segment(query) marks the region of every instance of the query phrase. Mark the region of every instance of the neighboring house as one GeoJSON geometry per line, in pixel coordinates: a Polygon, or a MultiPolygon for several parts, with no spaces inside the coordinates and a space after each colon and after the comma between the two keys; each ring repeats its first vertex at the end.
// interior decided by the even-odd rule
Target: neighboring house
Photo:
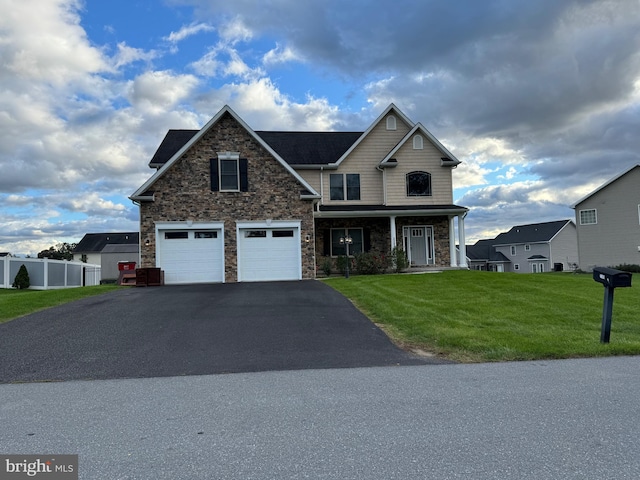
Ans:
{"type": "Polygon", "coordinates": [[[473,245],[468,245],[466,249],[469,268],[475,270],[492,271],[505,272],[505,265],[508,271],[509,270],[510,260],[501,253],[496,251],[497,250],[493,247],[494,239],[486,239],[484,240],[480,240],[473,245]]]}
{"type": "Polygon", "coordinates": [[[622,264],[640,264],[640,163],[608,181],[574,204],[577,228],[580,269],[590,272],[594,266],[616,266],[622,264]]]}
{"type": "Polygon", "coordinates": [[[139,232],[124,232],[122,233],[94,233],[86,234],[73,251],[73,260],[102,266],[101,275],[102,280],[114,280],[118,278],[118,262],[123,261],[132,261],[139,262],[139,232]]]}
{"type": "Polygon", "coordinates": [[[574,270],[578,260],[577,237],[575,225],[571,219],[549,222],[515,226],[506,233],[502,233],[492,240],[480,240],[474,245],[467,246],[468,261],[472,269],[502,272],[533,273],[540,273],[550,271],[574,270]]]}
{"type": "Polygon", "coordinates": [[[253,131],[230,107],[225,106],[199,131],[169,130],[149,164],[158,170],[130,198],[140,206],[141,266],[163,268],[166,283],[261,281],[315,278],[316,271],[328,260],[333,262],[347,250],[341,239],[350,238],[349,254],[371,251],[387,255],[396,246],[406,249],[412,266],[456,267],[454,227],[457,218],[460,243],[464,245],[464,218],[468,209],[453,204],[452,171],[460,162],[420,124],[413,123],[395,105],[390,105],[365,132],[307,132],[253,131]]]}

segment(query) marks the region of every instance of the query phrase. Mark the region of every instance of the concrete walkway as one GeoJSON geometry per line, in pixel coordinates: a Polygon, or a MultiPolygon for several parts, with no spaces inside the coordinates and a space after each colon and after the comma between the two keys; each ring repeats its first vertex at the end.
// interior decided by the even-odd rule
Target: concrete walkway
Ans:
{"type": "Polygon", "coordinates": [[[620,358],[491,364],[387,367],[286,371],[224,375],[0,385],[0,453],[79,454],[81,479],[374,479],[532,479],[640,479],[640,357],[620,358]]]}

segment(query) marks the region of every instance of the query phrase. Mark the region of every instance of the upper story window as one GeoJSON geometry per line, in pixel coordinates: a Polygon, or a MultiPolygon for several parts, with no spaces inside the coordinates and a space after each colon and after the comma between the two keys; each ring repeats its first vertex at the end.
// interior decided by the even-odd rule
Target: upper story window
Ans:
{"type": "Polygon", "coordinates": [[[330,200],[360,200],[360,174],[330,174],[330,200]]]}
{"type": "Polygon", "coordinates": [[[597,224],[597,213],[596,209],[588,209],[586,210],[580,210],[579,214],[580,220],[580,224],[583,225],[597,224]]]}
{"type": "Polygon", "coordinates": [[[531,249],[531,245],[529,244],[525,244],[524,246],[524,250],[526,251],[530,251],[531,249]]]}
{"type": "Polygon", "coordinates": [[[413,149],[416,150],[421,150],[424,148],[424,144],[423,137],[420,135],[415,135],[413,138],[413,149]]]}
{"type": "Polygon", "coordinates": [[[407,196],[432,196],[431,183],[431,174],[424,172],[411,172],[406,175],[407,196]]]}
{"type": "Polygon", "coordinates": [[[211,176],[211,191],[231,192],[248,191],[247,160],[239,158],[239,153],[235,152],[219,152],[217,158],[212,158],[210,162],[211,176]]]}
{"type": "Polygon", "coordinates": [[[397,126],[396,125],[396,117],[392,115],[389,115],[386,120],[386,129],[389,130],[396,130],[397,126]]]}
{"type": "Polygon", "coordinates": [[[220,191],[239,191],[239,176],[238,159],[219,159],[220,169],[220,191]]]}
{"type": "Polygon", "coordinates": [[[515,256],[517,253],[517,249],[515,245],[512,245],[510,248],[510,252],[511,256],[515,256]]]}

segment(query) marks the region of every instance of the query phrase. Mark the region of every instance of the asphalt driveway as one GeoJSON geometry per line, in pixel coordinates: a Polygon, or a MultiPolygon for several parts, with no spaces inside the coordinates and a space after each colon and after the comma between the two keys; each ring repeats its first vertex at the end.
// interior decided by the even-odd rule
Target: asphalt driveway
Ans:
{"type": "Polygon", "coordinates": [[[427,359],[411,355],[395,347],[384,334],[340,294],[319,281],[215,284],[124,289],[84,299],[23,317],[0,325],[0,383],[84,379],[134,378],[283,370],[361,367],[441,363],[438,359],[427,359]]]}

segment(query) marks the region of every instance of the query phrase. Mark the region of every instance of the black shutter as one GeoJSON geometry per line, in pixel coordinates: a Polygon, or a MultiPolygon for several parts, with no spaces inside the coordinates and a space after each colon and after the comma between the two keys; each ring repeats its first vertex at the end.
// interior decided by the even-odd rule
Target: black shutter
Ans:
{"type": "Polygon", "coordinates": [[[370,229],[368,228],[364,228],[363,231],[363,242],[364,252],[369,252],[371,249],[371,240],[370,229]]]}
{"type": "Polygon", "coordinates": [[[211,188],[212,191],[219,191],[219,183],[218,162],[218,158],[210,158],[210,163],[211,188]]]}
{"type": "Polygon", "coordinates": [[[323,252],[324,256],[330,256],[331,250],[330,251],[331,243],[331,233],[330,229],[327,229],[323,230],[323,252]]]}
{"type": "Polygon", "coordinates": [[[240,191],[244,192],[248,192],[248,162],[246,158],[240,158],[239,161],[240,185],[240,191]]]}

